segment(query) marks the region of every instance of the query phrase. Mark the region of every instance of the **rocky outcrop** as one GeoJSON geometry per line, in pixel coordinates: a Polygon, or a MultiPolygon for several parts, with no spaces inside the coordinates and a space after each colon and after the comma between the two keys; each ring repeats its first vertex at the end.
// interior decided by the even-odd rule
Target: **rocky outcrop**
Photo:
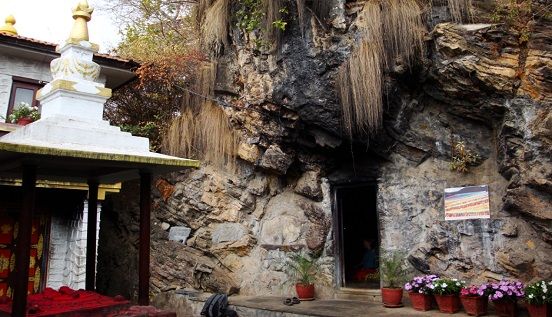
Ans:
{"type": "Polygon", "coordinates": [[[519,44],[517,38],[501,25],[477,25],[459,26],[451,24],[439,24],[434,29],[434,47],[427,79],[422,86],[425,93],[414,101],[409,97],[397,101],[397,109],[388,113],[384,139],[393,139],[403,143],[386,152],[390,161],[382,164],[379,202],[384,244],[391,249],[406,243],[410,263],[420,272],[442,272],[476,281],[506,277],[528,280],[551,277],[551,262],[547,255],[551,250],[550,239],[552,200],[549,184],[552,174],[550,143],[552,137],[549,126],[552,104],[544,100],[548,97],[547,89],[536,88],[543,96],[530,95],[523,85],[528,78],[533,79],[532,87],[546,86],[549,79],[541,75],[550,69],[547,54],[539,53],[539,60],[527,68],[527,47],[532,47],[534,39],[540,39],[542,34],[536,33],[525,47],[519,44]],[[441,215],[442,188],[460,186],[471,184],[488,184],[491,192],[491,219],[454,222],[444,222],[441,215]],[[465,175],[450,172],[447,165],[452,143],[454,139],[465,142],[469,148],[480,156],[482,162],[465,175]],[[398,228],[422,239],[401,238],[398,228]],[[405,153],[404,144],[410,149],[405,153]]]}
{"type": "MultiPolygon", "coordinates": [[[[429,272],[458,277],[474,282],[504,278],[517,278],[528,281],[552,276],[552,104],[550,22],[540,21],[535,24],[528,42],[520,42],[519,35],[502,24],[459,25],[433,22],[427,42],[427,55],[410,70],[396,68],[386,75],[386,104],[383,127],[374,138],[342,139],[340,123],[340,107],[336,92],[337,69],[350,53],[355,29],[347,29],[355,15],[355,8],[347,10],[344,1],[337,1],[328,24],[316,19],[308,11],[306,27],[302,30],[296,22],[290,22],[278,52],[259,52],[233,30],[232,44],[219,59],[217,96],[229,106],[224,109],[243,136],[238,152],[238,168],[231,172],[203,165],[202,169],[165,176],[156,183],[158,191],[155,201],[152,286],[156,292],[171,288],[193,288],[209,291],[236,291],[248,295],[281,294],[289,291],[284,263],[290,252],[307,251],[319,256],[327,286],[320,288],[320,296],[332,296],[335,275],[335,243],[332,231],[336,220],[331,207],[331,186],[339,182],[374,181],[378,182],[377,205],[382,253],[396,249],[405,252],[412,272],[429,272]],[[487,184],[490,190],[491,219],[443,221],[443,188],[450,187],[487,184]],[[459,141],[479,157],[466,174],[450,171],[451,149],[459,141]],[[168,241],[168,231],[175,226],[188,226],[192,232],[185,244],[168,241]]],[[[120,216],[104,220],[123,236],[133,232],[135,218],[123,219],[122,213],[131,206],[121,206],[120,216]]],[[[114,264],[115,255],[109,265],[128,265],[125,261],[114,264]]],[[[443,7],[433,6],[434,13],[443,12],[443,7]]]]}

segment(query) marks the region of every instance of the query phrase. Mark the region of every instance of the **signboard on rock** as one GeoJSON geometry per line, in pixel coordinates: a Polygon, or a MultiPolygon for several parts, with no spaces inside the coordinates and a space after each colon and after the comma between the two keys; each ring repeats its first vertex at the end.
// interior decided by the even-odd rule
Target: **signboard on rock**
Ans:
{"type": "Polygon", "coordinates": [[[482,185],[480,186],[474,186],[450,188],[446,188],[444,197],[445,213],[445,220],[458,220],[490,218],[489,192],[487,185],[482,185]]]}
{"type": "Polygon", "coordinates": [[[170,228],[169,233],[169,240],[172,241],[177,241],[182,243],[186,243],[186,241],[190,234],[191,230],[190,228],[183,226],[175,226],[170,228]]]}

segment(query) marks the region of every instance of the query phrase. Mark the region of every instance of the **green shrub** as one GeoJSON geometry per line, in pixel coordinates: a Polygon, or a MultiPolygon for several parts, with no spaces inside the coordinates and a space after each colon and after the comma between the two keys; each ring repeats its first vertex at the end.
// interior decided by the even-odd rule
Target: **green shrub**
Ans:
{"type": "Polygon", "coordinates": [[[404,255],[399,252],[393,252],[382,258],[380,270],[381,271],[383,282],[385,287],[392,288],[400,288],[405,279],[406,271],[404,264],[404,255]]]}

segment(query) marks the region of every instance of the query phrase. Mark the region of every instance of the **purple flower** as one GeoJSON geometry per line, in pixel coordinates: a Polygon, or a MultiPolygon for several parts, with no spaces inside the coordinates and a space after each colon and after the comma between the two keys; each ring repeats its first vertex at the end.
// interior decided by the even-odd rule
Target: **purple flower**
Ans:
{"type": "Polygon", "coordinates": [[[436,275],[424,275],[422,276],[418,276],[414,277],[411,281],[405,284],[405,288],[407,291],[420,293],[425,294],[430,294],[432,289],[434,288],[432,284],[434,280],[438,278],[436,275]]]}
{"type": "Polygon", "coordinates": [[[489,298],[492,300],[506,299],[515,300],[524,296],[523,289],[523,285],[520,281],[516,281],[503,280],[498,283],[493,283],[485,285],[487,286],[482,285],[479,289],[489,294],[489,298]],[[485,290],[486,287],[489,290],[485,290]]]}

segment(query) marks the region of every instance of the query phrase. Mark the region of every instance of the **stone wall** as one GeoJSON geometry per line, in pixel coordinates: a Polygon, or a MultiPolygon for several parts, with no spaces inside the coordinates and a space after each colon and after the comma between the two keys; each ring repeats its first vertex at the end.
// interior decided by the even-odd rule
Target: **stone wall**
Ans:
{"type": "MultiPolygon", "coordinates": [[[[287,276],[283,271],[287,252],[306,248],[322,252],[323,256],[331,254],[331,243],[327,243],[330,226],[329,189],[326,184],[310,183],[303,176],[302,186],[291,186],[279,177],[256,171],[244,164],[237,175],[221,173],[207,167],[179,175],[174,179],[160,179],[156,186],[166,189],[156,201],[156,238],[153,243],[152,252],[158,256],[152,256],[153,286],[155,292],[173,288],[180,288],[187,285],[208,291],[239,292],[244,295],[285,293],[291,285],[286,285],[287,276]],[[185,244],[168,240],[168,234],[173,226],[188,226],[193,231],[185,244]],[[325,198],[318,202],[300,194],[310,184],[312,191],[325,198]]],[[[323,259],[326,264],[333,264],[331,256],[323,259]]]]}
{"type": "MultiPolygon", "coordinates": [[[[106,199],[102,204],[102,213],[100,221],[97,260],[96,288],[100,293],[112,296],[121,295],[127,298],[137,298],[138,278],[138,265],[139,199],[139,184],[135,182],[127,182],[122,187],[120,194],[107,193],[106,199]]],[[[157,255],[153,254],[152,259],[157,255]]]]}
{"type": "MultiPolygon", "coordinates": [[[[381,243],[383,251],[397,250],[405,252],[412,273],[431,272],[476,281],[505,278],[518,278],[526,281],[552,277],[552,182],[552,114],[551,93],[552,47],[549,39],[550,22],[538,22],[528,43],[521,44],[503,25],[457,25],[431,20],[432,33],[428,35],[426,56],[411,70],[398,67],[386,75],[386,105],[383,129],[371,139],[346,140],[341,136],[339,103],[335,87],[337,69],[349,54],[354,32],[349,27],[355,11],[347,10],[343,1],[335,1],[330,21],[324,26],[309,14],[307,26],[303,31],[295,21],[289,24],[278,53],[256,52],[234,29],[232,44],[219,59],[217,79],[217,96],[233,107],[224,108],[234,125],[243,135],[238,154],[237,172],[220,171],[205,164],[201,169],[163,176],[157,180],[152,245],[152,291],[156,293],[178,288],[191,288],[211,292],[218,291],[248,295],[287,294],[291,289],[282,264],[292,251],[308,251],[320,256],[324,283],[318,289],[318,297],[332,297],[335,290],[336,263],[331,202],[332,185],[340,183],[377,179],[381,243]],[[491,199],[491,220],[444,221],[443,204],[444,187],[489,184],[491,199]],[[466,174],[450,171],[451,144],[461,141],[480,158],[466,174]],[[185,243],[169,240],[169,233],[174,226],[189,228],[191,232],[185,243]]],[[[128,285],[117,272],[134,270],[134,260],[119,260],[135,251],[136,209],[124,204],[124,197],[115,198],[112,216],[102,219],[102,230],[117,232],[99,244],[105,250],[104,261],[113,267],[100,274],[128,285]],[[107,241],[120,241],[116,250],[107,241]]],[[[435,6],[434,11],[443,12],[443,7],[435,6]]],[[[108,290],[118,287],[103,284],[108,290]]]]}

